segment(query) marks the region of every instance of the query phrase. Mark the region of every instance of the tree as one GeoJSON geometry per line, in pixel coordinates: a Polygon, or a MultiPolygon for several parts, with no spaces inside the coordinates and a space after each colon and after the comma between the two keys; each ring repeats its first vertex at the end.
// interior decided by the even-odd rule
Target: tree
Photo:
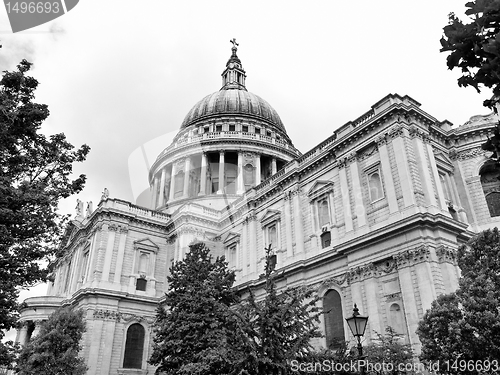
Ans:
{"type": "Polygon", "coordinates": [[[158,366],[157,373],[172,374],[230,374],[237,339],[237,323],[230,307],[238,301],[237,296],[232,288],[235,278],[234,272],[228,270],[224,257],[217,257],[214,262],[209,249],[202,242],[191,246],[184,260],[173,263],[168,278],[169,291],[165,296],[165,302],[158,307],[153,350],[150,363],[158,366]]]}
{"type": "Polygon", "coordinates": [[[70,308],[62,308],[57,310],[49,316],[48,320],[42,323],[39,334],[36,336],[24,347],[19,356],[16,370],[19,375],[58,375],[62,374],[81,375],[86,374],[87,368],[84,362],[83,358],[77,357],[81,347],[79,343],[85,330],[84,315],[83,310],[73,310],[70,308]]]}
{"type": "Polygon", "coordinates": [[[17,71],[4,73],[0,83],[0,286],[0,339],[3,335],[2,330],[7,330],[13,327],[17,319],[17,301],[19,288],[30,286],[39,281],[44,281],[48,272],[44,265],[53,258],[56,251],[64,219],[57,211],[57,205],[61,198],[65,198],[82,190],[86,178],[83,174],[74,180],[70,179],[73,163],[84,161],[89,150],[88,146],[84,145],[76,151],[66,140],[64,134],[53,135],[48,138],[39,132],[42,124],[49,114],[47,106],[33,102],[35,90],[39,81],[26,75],[32,64],[24,60],[17,66],[17,71]]]}
{"type": "MultiPolygon", "coordinates": [[[[458,78],[458,85],[462,87],[473,86],[479,93],[482,86],[492,89],[493,97],[482,104],[497,113],[497,106],[500,102],[500,0],[477,0],[466,3],[467,10],[465,14],[470,18],[470,23],[464,23],[452,12],[449,16],[449,24],[443,28],[444,36],[441,40],[441,52],[451,52],[447,58],[448,69],[461,68],[462,76],[458,78]]],[[[500,121],[494,128],[493,137],[482,144],[482,148],[493,153],[491,157],[500,163],[500,121]]]]}
{"type": "Polygon", "coordinates": [[[275,259],[269,247],[266,251],[266,261],[264,278],[265,282],[265,295],[263,301],[257,301],[252,290],[249,290],[249,296],[239,309],[245,340],[242,346],[242,355],[238,363],[234,364],[235,374],[264,375],[284,374],[289,372],[291,360],[312,358],[314,351],[310,341],[316,337],[321,337],[318,325],[321,312],[316,305],[318,298],[314,296],[314,292],[308,288],[288,288],[278,294],[276,280],[281,275],[274,270],[275,259]]]}
{"type": "MultiPolygon", "coordinates": [[[[449,16],[449,24],[443,28],[444,34],[441,40],[441,52],[451,52],[447,59],[447,65],[449,69],[460,68],[463,75],[457,80],[460,87],[473,86],[479,93],[481,85],[491,89],[496,97],[500,97],[500,0],[477,0],[466,3],[467,10],[465,14],[470,18],[470,23],[464,23],[452,12],[449,16]]],[[[494,103],[488,101],[484,104],[491,107],[494,103]]]]}
{"type": "Polygon", "coordinates": [[[462,276],[459,282],[459,288],[454,295],[441,296],[432,304],[431,309],[427,311],[419,325],[417,332],[422,343],[422,349],[421,360],[426,361],[440,361],[441,373],[472,374],[484,373],[477,367],[463,367],[470,361],[492,364],[496,360],[496,368],[500,369],[500,250],[500,235],[498,229],[494,228],[480,233],[471,239],[467,244],[460,247],[457,254],[458,264],[462,271],[462,276]]]}
{"type": "Polygon", "coordinates": [[[475,357],[471,351],[475,349],[472,344],[475,340],[472,329],[466,325],[463,312],[461,308],[458,296],[454,293],[451,294],[441,295],[431,304],[431,309],[426,312],[423,319],[419,324],[417,331],[422,345],[422,350],[420,358],[425,364],[439,364],[440,373],[461,374],[458,368],[456,369],[449,367],[453,362],[463,357],[467,358],[471,358],[475,357]]]}
{"type": "Polygon", "coordinates": [[[380,367],[372,366],[370,373],[377,374],[381,374],[394,375],[411,373],[411,371],[406,371],[406,364],[413,364],[413,351],[410,344],[405,344],[401,342],[402,335],[398,334],[392,327],[388,326],[385,331],[385,336],[377,332],[376,333],[377,338],[365,348],[365,354],[367,363],[376,364],[383,364],[380,367]]]}

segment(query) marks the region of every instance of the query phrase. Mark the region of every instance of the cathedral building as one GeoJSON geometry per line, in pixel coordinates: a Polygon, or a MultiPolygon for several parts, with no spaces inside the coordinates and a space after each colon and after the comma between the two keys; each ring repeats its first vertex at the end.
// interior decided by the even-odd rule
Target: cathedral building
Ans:
{"type": "Polygon", "coordinates": [[[303,154],[295,148],[277,112],[265,100],[246,89],[246,74],[234,43],[232,53],[222,74],[222,88],[198,101],[187,114],[171,144],[162,151],[150,169],[151,206],[147,208],[104,194],[95,210],[84,213],[80,204],[61,245],[64,254],[58,260],[46,296],[29,298],[21,314],[17,340],[24,344],[37,333],[40,322],[59,306],[73,306],[84,310],[87,329],[82,344],[89,375],[120,374],[153,374],[155,368],[147,363],[152,347],[152,326],[157,305],[168,289],[167,276],[172,262],[181,260],[192,243],[203,242],[217,255],[225,255],[230,267],[236,272],[236,288],[261,287],[265,260],[264,248],[271,246],[273,261],[281,274],[279,287],[307,285],[315,289],[325,310],[320,327],[325,336],[313,343],[317,348],[333,346],[337,340],[354,340],[344,319],[351,316],[354,304],[369,318],[365,338],[367,343],[388,326],[393,327],[419,353],[420,344],[415,331],[426,310],[438,295],[457,289],[460,272],[456,262],[456,249],[476,232],[500,225],[500,170],[480,147],[497,119],[496,115],[476,116],[462,126],[454,127],[447,121],[439,121],[421,109],[419,103],[411,97],[389,94],[377,102],[365,113],[340,127],[319,144],[303,154]]]}

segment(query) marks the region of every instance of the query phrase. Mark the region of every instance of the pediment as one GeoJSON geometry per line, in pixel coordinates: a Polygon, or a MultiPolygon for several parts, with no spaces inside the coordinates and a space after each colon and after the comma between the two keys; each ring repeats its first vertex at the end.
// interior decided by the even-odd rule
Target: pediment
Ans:
{"type": "Polygon", "coordinates": [[[260,220],[261,224],[264,226],[270,223],[271,222],[278,220],[281,218],[281,212],[278,210],[273,209],[270,209],[266,210],[260,220]]]}
{"type": "Polygon", "coordinates": [[[307,193],[309,200],[313,200],[322,195],[328,193],[332,191],[334,186],[333,182],[326,180],[318,180],[314,182],[314,183],[307,193]]]}
{"type": "Polygon", "coordinates": [[[451,160],[450,160],[448,156],[441,152],[435,152],[434,155],[436,162],[439,168],[440,167],[444,169],[451,170],[453,170],[453,164],[451,160]]]}
{"type": "Polygon", "coordinates": [[[222,241],[225,244],[223,245],[227,245],[235,242],[239,242],[240,238],[240,233],[230,232],[223,236],[222,241]]]}
{"type": "Polygon", "coordinates": [[[159,248],[159,246],[148,237],[145,238],[137,240],[134,241],[134,248],[137,249],[143,249],[155,252],[157,252],[159,248]]]}

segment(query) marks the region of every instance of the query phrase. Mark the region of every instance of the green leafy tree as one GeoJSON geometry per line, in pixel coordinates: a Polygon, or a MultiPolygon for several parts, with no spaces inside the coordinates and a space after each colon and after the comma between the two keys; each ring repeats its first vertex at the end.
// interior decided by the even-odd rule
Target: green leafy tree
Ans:
{"type": "MultiPolygon", "coordinates": [[[[66,140],[64,134],[58,134],[47,137],[39,132],[43,122],[50,115],[47,106],[33,102],[35,91],[39,82],[32,77],[26,75],[32,65],[24,59],[17,67],[17,71],[4,73],[0,82],[0,281],[0,332],[12,328],[17,320],[17,301],[19,288],[30,286],[37,282],[45,280],[48,272],[43,265],[52,259],[56,251],[61,232],[61,223],[65,220],[57,211],[57,205],[61,198],[65,198],[82,190],[85,180],[84,174],[71,181],[72,166],[74,162],[83,162],[90,148],[84,144],[78,151],[66,140]]],[[[6,350],[0,350],[0,355],[5,354],[6,350]]]]}
{"type": "Polygon", "coordinates": [[[385,375],[409,374],[413,372],[409,371],[399,371],[402,370],[406,370],[405,364],[413,364],[413,351],[410,344],[405,344],[402,340],[402,335],[398,334],[392,327],[388,326],[385,331],[385,335],[375,332],[377,337],[373,341],[373,342],[366,346],[364,351],[367,363],[378,364],[384,364],[380,367],[374,366],[368,369],[370,374],[385,375]]]}
{"type": "Polygon", "coordinates": [[[500,369],[500,235],[498,229],[494,228],[480,233],[471,239],[467,244],[460,247],[457,256],[458,264],[462,271],[462,276],[459,282],[459,288],[454,295],[441,296],[432,304],[431,309],[427,311],[419,325],[417,332],[422,343],[422,350],[421,359],[425,361],[440,362],[440,370],[442,374],[475,374],[486,373],[476,366],[464,367],[470,361],[474,363],[491,364],[490,369],[500,369]]]}
{"type": "Polygon", "coordinates": [[[173,264],[168,277],[169,292],[165,295],[165,302],[158,307],[153,350],[150,363],[158,366],[157,372],[168,375],[193,374],[227,374],[231,372],[231,364],[234,359],[238,331],[235,316],[229,308],[239,300],[232,288],[235,278],[234,272],[228,270],[224,257],[217,257],[214,261],[209,249],[202,242],[191,246],[183,261],[179,261],[173,264]]]}
{"type": "Polygon", "coordinates": [[[234,366],[234,374],[261,375],[277,375],[289,373],[291,360],[307,360],[315,352],[311,344],[311,339],[321,336],[318,325],[321,312],[316,305],[318,299],[310,288],[288,288],[281,292],[277,290],[276,279],[281,276],[274,269],[275,259],[269,247],[266,251],[266,261],[264,278],[265,282],[265,295],[263,300],[258,301],[252,290],[249,290],[249,296],[238,310],[241,317],[242,327],[245,340],[241,347],[241,358],[234,366]]]}
{"type": "Polygon", "coordinates": [[[63,374],[74,375],[82,375],[86,374],[87,368],[83,359],[78,356],[81,346],[79,344],[85,331],[84,315],[83,310],[73,310],[69,308],[62,308],[57,310],[49,316],[48,320],[42,323],[39,334],[32,339],[22,350],[18,359],[16,372],[20,375],[59,375],[63,374]]]}

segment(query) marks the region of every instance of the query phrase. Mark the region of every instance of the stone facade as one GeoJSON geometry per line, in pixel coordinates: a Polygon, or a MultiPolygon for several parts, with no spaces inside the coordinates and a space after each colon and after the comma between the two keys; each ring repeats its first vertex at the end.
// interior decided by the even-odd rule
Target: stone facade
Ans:
{"type": "Polygon", "coordinates": [[[234,49],[223,75],[223,90],[237,90],[208,97],[227,98],[230,107],[231,98],[237,97],[250,103],[245,107],[240,103],[235,112],[210,109],[210,99],[203,100],[189,113],[173,143],[160,154],[150,171],[151,208],[144,208],[104,195],[95,211],[89,210],[85,216],[81,212],[68,228],[62,247],[64,254],[58,261],[47,296],[28,299],[21,315],[18,341],[25,344],[36,332],[36,321],[46,318],[57,306],[74,306],[85,310],[87,327],[83,343],[83,354],[89,367],[89,374],[153,374],[155,369],[147,363],[152,347],[152,325],[157,304],[168,289],[167,279],[170,263],[182,259],[192,242],[205,242],[216,255],[224,255],[237,276],[237,287],[262,286],[259,276],[264,270],[264,248],[271,245],[281,274],[280,286],[311,285],[333,312],[324,316],[320,327],[328,336],[314,342],[317,347],[331,345],[331,339],[353,339],[343,319],[351,315],[354,302],[369,319],[366,334],[367,341],[390,325],[419,351],[420,344],[415,331],[419,321],[438,295],[455,291],[460,274],[455,257],[456,249],[476,232],[500,225],[500,217],[488,197],[500,191],[500,185],[491,185],[497,170],[488,166],[488,155],[480,148],[497,118],[493,116],[476,116],[462,126],[453,129],[447,121],[440,122],[422,110],[419,103],[407,96],[387,95],[360,117],[342,126],[331,136],[303,155],[295,149],[277,115],[267,103],[246,93],[244,71],[234,49]],[[136,368],[123,365],[131,325],[141,332],[142,360],[136,368]]]}

